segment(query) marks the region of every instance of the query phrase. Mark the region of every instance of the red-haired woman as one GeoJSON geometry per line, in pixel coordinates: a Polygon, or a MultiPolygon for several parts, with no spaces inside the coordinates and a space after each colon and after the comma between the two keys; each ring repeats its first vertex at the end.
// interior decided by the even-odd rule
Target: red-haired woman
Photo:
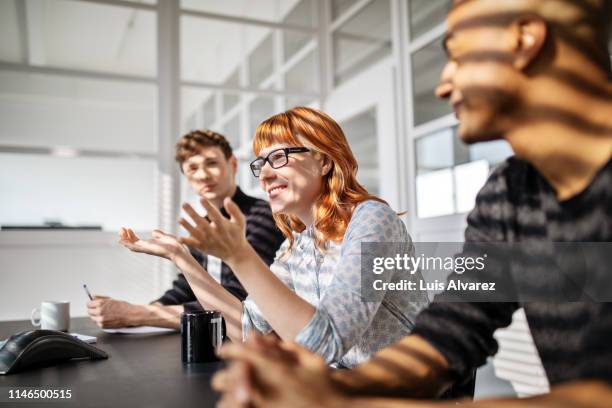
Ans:
{"type": "MultiPolygon", "coordinates": [[[[296,341],[338,366],[352,367],[368,359],[373,353],[405,336],[411,331],[415,316],[427,303],[425,293],[381,290],[361,292],[361,244],[365,242],[390,242],[376,257],[393,257],[398,253],[409,253],[413,247],[404,224],[383,200],[371,195],[356,180],[357,164],[341,127],[326,114],[311,108],[298,107],[267,119],[257,128],[253,143],[254,152],[258,156],[251,164],[251,170],[268,197],[277,224],[287,239],[278,252],[275,262],[269,267],[261,260],[245,238],[245,220],[237,206],[229,199],[223,204],[231,219],[225,218],[215,207],[202,200],[208,218],[201,217],[187,203],[183,207],[195,225],[181,218],[180,223],[191,235],[180,239],[156,230],[153,240],[141,241],[129,229],[122,232],[122,243],[132,250],[160,255],[172,260],[183,272],[203,307],[220,311],[224,316],[229,337],[241,341],[253,330],[264,333],[274,332],[283,339],[296,341]],[[241,303],[208,275],[180,243],[188,244],[221,259],[230,266],[250,295],[241,303]]],[[[384,282],[398,282],[402,276],[401,271],[392,270],[379,276],[384,282]]]]}

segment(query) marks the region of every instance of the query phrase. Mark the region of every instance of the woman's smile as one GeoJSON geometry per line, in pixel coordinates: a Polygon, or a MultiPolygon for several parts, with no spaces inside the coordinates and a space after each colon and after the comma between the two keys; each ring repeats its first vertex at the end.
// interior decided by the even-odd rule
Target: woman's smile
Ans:
{"type": "Polygon", "coordinates": [[[267,188],[268,199],[272,199],[278,196],[283,190],[287,188],[287,186],[285,185],[274,185],[267,188]]]}

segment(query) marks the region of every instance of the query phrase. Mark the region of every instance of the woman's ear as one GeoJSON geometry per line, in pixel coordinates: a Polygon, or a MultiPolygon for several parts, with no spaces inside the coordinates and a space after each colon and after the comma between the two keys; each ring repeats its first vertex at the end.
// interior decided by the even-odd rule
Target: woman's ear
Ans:
{"type": "Polygon", "coordinates": [[[323,154],[322,157],[323,161],[322,170],[322,175],[324,176],[328,174],[332,169],[333,164],[329,157],[328,156],[323,154]]]}

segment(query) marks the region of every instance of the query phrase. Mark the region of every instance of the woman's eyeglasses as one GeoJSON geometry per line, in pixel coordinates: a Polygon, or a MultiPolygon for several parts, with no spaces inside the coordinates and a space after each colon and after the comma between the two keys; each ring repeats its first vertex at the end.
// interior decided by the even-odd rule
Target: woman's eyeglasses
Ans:
{"type": "Polygon", "coordinates": [[[309,152],[311,149],[304,147],[287,147],[273,150],[265,157],[258,157],[250,163],[250,167],[252,172],[255,177],[259,177],[260,173],[266,162],[268,162],[272,168],[277,169],[283,167],[288,164],[288,160],[289,154],[296,153],[302,153],[309,152]]]}

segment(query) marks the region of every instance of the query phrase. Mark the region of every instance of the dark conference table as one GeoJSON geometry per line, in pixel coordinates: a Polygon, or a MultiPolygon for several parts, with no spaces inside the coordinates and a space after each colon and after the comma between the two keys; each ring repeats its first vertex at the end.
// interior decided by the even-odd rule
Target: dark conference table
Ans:
{"type": "MultiPolygon", "coordinates": [[[[53,367],[39,368],[9,375],[0,375],[0,407],[8,406],[23,407],[29,406],[86,407],[213,407],[219,396],[210,388],[210,380],[215,371],[222,367],[221,362],[184,365],[181,361],[181,337],[180,333],[130,334],[112,334],[104,333],[87,318],[72,318],[70,331],[97,337],[97,343],[91,345],[106,351],[110,358],[104,360],[67,362],[53,367]],[[8,402],[8,391],[17,387],[34,387],[38,389],[71,389],[72,399],[47,399],[34,402],[19,400],[8,402]]],[[[0,339],[5,339],[16,332],[33,329],[29,321],[9,321],[0,323],[0,339]]]]}

